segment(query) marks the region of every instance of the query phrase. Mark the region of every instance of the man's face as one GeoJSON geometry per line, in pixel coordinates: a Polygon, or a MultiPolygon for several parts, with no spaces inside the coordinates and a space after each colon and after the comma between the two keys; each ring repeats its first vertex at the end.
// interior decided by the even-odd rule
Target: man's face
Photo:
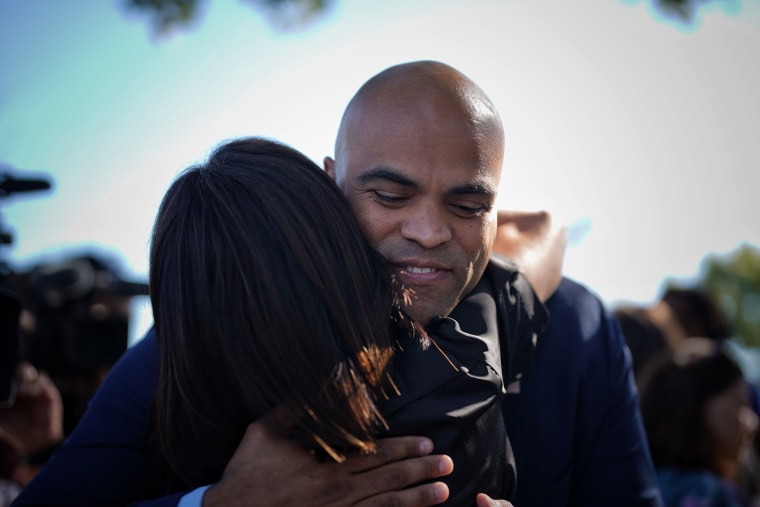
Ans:
{"type": "Polygon", "coordinates": [[[494,205],[501,169],[501,142],[484,141],[485,136],[463,118],[458,107],[447,107],[439,101],[418,100],[412,108],[360,107],[353,114],[332,172],[346,195],[365,234],[372,246],[392,263],[396,276],[405,288],[412,290],[412,302],[405,308],[411,317],[426,325],[434,316],[447,316],[464,296],[472,290],[482,275],[489,258],[496,230],[496,216],[494,205]]]}

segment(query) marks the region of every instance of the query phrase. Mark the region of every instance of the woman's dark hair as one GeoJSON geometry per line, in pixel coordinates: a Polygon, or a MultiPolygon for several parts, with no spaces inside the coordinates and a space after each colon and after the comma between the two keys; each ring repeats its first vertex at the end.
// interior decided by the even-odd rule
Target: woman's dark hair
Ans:
{"type": "Polygon", "coordinates": [[[689,338],[670,354],[665,357],[648,372],[650,376],[643,380],[641,396],[641,412],[654,464],[657,468],[665,466],[693,470],[710,470],[719,475],[721,470],[716,469],[716,439],[706,424],[706,405],[712,399],[744,379],[743,374],[737,363],[713,341],[705,338],[689,338]]]}
{"type": "Polygon", "coordinates": [[[206,164],[189,168],[176,179],[164,197],[154,227],[150,257],[150,294],[161,359],[159,386],[154,406],[158,438],[167,461],[180,486],[193,486],[217,482],[250,423],[263,418],[272,430],[340,460],[342,451],[373,449],[373,435],[385,424],[378,407],[391,384],[388,371],[393,343],[401,326],[410,326],[395,305],[389,270],[364,238],[345,199],[332,179],[304,155],[282,144],[258,138],[231,141],[216,148],[206,164]]]}

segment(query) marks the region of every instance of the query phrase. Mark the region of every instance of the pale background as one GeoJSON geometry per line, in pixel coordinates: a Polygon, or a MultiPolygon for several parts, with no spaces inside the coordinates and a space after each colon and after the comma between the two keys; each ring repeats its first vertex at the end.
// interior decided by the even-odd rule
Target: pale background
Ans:
{"type": "MultiPolygon", "coordinates": [[[[4,228],[14,230],[14,243],[1,249],[0,257],[20,269],[89,248],[116,258],[129,278],[145,281],[150,229],[161,197],[177,172],[202,158],[221,140],[247,135],[264,135],[294,145],[319,163],[331,152],[342,109],[362,82],[387,66],[416,59],[437,59],[455,66],[479,83],[494,100],[506,126],[507,149],[500,207],[549,210],[570,226],[571,238],[565,273],[587,285],[611,305],[626,301],[648,304],[658,297],[666,279],[689,280],[698,274],[704,256],[729,252],[744,243],[760,245],[758,190],[760,186],[760,1],[726,2],[727,8],[707,7],[692,29],[663,21],[645,1],[595,0],[412,1],[342,0],[309,26],[290,32],[277,31],[251,7],[233,0],[213,0],[198,26],[160,41],[151,37],[147,22],[125,14],[116,0],[0,0],[0,161],[18,170],[47,174],[54,179],[54,191],[0,200],[4,228]]],[[[137,298],[132,342],[151,324],[145,298],[137,298]]]]}

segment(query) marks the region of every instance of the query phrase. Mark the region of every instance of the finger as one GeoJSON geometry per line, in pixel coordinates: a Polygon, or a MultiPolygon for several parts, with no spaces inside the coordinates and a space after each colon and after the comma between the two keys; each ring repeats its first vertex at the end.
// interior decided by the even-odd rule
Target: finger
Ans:
{"type": "Polygon", "coordinates": [[[492,499],[486,494],[481,493],[476,496],[476,503],[477,507],[514,507],[511,503],[505,500],[496,500],[492,499]]]}
{"type": "Polygon", "coordinates": [[[33,382],[38,378],[39,372],[31,363],[25,361],[18,364],[17,371],[17,379],[21,382],[33,382]]]}
{"type": "Polygon", "coordinates": [[[377,442],[377,450],[373,453],[358,453],[350,454],[344,464],[351,472],[359,472],[369,470],[392,462],[429,455],[433,449],[433,443],[430,439],[423,437],[395,437],[393,438],[382,439],[377,442]]]}
{"type": "MultiPolygon", "coordinates": [[[[425,503],[421,505],[435,505],[442,494],[440,485],[428,488],[404,490],[413,485],[448,475],[453,471],[453,462],[448,456],[440,455],[434,455],[407,459],[387,464],[369,471],[352,475],[352,489],[361,495],[355,499],[371,499],[376,496],[373,501],[386,501],[402,499],[425,498],[431,503],[425,503]]],[[[387,505],[397,505],[391,503],[387,505]]]]}
{"type": "Polygon", "coordinates": [[[19,396],[33,396],[37,394],[39,390],[38,384],[40,379],[40,373],[31,363],[23,362],[17,366],[17,375],[18,383],[17,387],[19,396]]]}
{"type": "Polygon", "coordinates": [[[443,503],[449,497],[449,490],[445,483],[439,482],[422,485],[400,491],[378,495],[355,504],[356,507],[422,507],[436,505],[443,503]]]}
{"type": "Polygon", "coordinates": [[[19,396],[28,397],[35,397],[48,396],[57,389],[48,374],[43,371],[39,371],[32,366],[30,371],[24,374],[24,380],[19,383],[18,390],[19,396]]]}

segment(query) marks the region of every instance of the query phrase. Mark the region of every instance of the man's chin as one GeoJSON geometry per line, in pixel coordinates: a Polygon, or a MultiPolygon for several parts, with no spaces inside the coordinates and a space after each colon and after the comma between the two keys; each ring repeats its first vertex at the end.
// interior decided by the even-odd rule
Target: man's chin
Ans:
{"type": "Polygon", "coordinates": [[[437,306],[435,307],[419,305],[412,304],[405,306],[405,311],[408,316],[418,323],[426,327],[427,327],[434,318],[448,316],[453,308],[442,308],[437,306]]]}

